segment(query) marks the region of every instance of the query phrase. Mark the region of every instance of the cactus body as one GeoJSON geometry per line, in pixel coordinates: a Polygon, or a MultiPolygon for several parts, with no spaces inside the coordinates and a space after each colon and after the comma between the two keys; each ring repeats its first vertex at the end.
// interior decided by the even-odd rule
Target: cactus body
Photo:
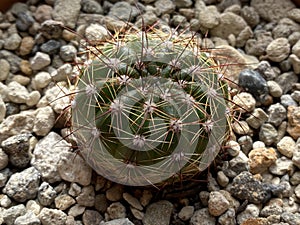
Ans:
{"type": "Polygon", "coordinates": [[[195,37],[184,38],[154,31],[148,33],[144,32],[130,33],[119,38],[108,41],[93,51],[93,56],[86,67],[84,67],[77,86],[77,92],[72,104],[72,120],[73,130],[77,137],[81,154],[96,172],[113,181],[127,185],[140,186],[156,184],[171,179],[175,181],[188,178],[206,169],[216,156],[226,137],[228,129],[226,100],[228,96],[227,84],[220,77],[219,73],[220,69],[208,53],[199,50],[195,37]]]}

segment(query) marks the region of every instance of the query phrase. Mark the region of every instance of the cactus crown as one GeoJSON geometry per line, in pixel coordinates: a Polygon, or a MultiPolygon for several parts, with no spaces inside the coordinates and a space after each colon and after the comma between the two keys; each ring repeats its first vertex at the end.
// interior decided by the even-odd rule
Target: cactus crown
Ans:
{"type": "Polygon", "coordinates": [[[157,30],[132,32],[116,36],[93,49],[91,58],[83,69],[77,85],[76,95],[71,105],[72,109],[72,126],[78,140],[79,147],[83,156],[96,172],[112,181],[133,186],[153,185],[172,178],[176,181],[179,177],[185,179],[205,170],[217,155],[228,133],[228,116],[227,109],[228,88],[220,73],[221,69],[210,56],[209,52],[201,51],[198,45],[196,36],[191,35],[187,37],[165,33],[157,30]]]}

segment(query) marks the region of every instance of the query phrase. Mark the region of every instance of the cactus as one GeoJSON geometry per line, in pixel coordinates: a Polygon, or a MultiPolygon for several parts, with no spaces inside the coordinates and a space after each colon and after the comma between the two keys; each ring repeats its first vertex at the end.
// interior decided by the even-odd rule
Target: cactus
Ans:
{"type": "Polygon", "coordinates": [[[89,165],[99,174],[115,182],[127,185],[136,186],[154,185],[163,182],[174,182],[192,177],[196,174],[206,169],[215,158],[228,135],[229,127],[229,117],[227,100],[229,96],[227,84],[221,74],[221,69],[207,51],[200,50],[195,35],[181,35],[169,34],[158,30],[129,32],[122,35],[118,34],[91,50],[90,56],[83,67],[76,86],[76,92],[71,103],[72,117],[71,121],[73,131],[76,136],[81,154],[89,165]]]}

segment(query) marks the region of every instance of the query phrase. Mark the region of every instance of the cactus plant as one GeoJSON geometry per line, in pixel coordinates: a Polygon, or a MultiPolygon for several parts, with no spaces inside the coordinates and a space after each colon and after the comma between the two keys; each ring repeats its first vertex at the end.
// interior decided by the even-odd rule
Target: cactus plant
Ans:
{"type": "Polygon", "coordinates": [[[76,86],[76,93],[71,103],[72,119],[72,128],[77,139],[80,152],[87,162],[96,172],[110,180],[122,184],[134,186],[154,185],[163,181],[176,181],[189,178],[206,169],[215,158],[228,135],[228,87],[221,74],[221,69],[207,51],[200,50],[196,35],[178,35],[166,33],[158,30],[128,32],[122,35],[118,34],[91,50],[90,56],[82,70],[76,86]]]}

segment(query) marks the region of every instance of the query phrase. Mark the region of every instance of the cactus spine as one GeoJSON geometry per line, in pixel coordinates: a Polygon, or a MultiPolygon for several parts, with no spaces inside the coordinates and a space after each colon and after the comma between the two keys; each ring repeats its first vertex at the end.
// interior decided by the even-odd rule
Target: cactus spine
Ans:
{"type": "Polygon", "coordinates": [[[72,126],[78,140],[78,145],[82,155],[95,171],[110,180],[127,185],[136,186],[153,185],[163,181],[172,179],[176,181],[189,178],[206,169],[216,156],[228,133],[228,106],[226,100],[228,96],[228,88],[220,73],[221,69],[208,53],[200,50],[195,36],[184,37],[181,35],[167,34],[157,30],[152,30],[148,32],[141,31],[118,35],[93,49],[91,58],[83,69],[77,85],[77,90],[72,105],[72,126]]]}

